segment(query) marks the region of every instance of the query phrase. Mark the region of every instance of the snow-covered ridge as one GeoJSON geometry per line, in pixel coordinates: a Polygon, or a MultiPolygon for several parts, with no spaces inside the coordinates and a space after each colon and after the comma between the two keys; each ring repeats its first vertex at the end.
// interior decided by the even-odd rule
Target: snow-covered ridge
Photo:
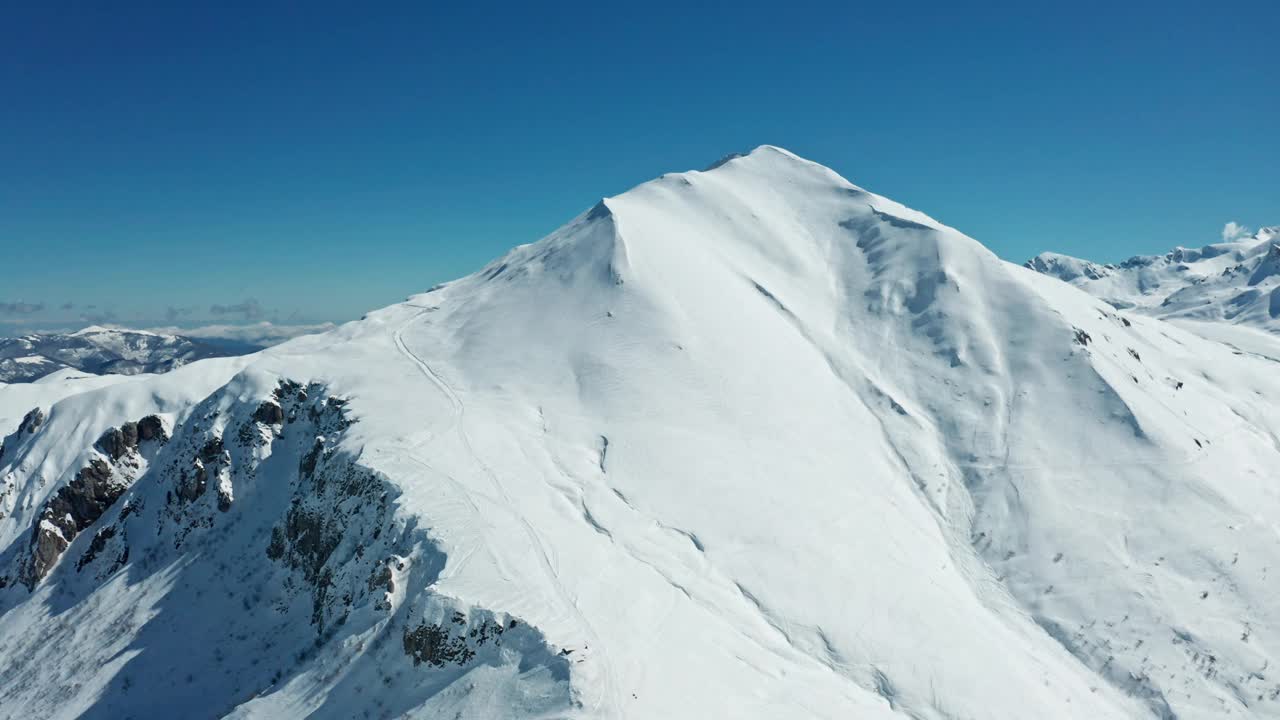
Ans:
{"type": "Polygon", "coordinates": [[[1226,241],[1194,249],[1179,247],[1163,255],[1137,256],[1120,263],[1103,265],[1046,251],[1027,262],[1026,267],[1075,285],[1119,308],[1129,308],[1158,317],[1183,320],[1225,322],[1280,332],[1280,228],[1272,227],[1226,241]]]}
{"type": "MultiPolygon", "coordinates": [[[[38,706],[45,697],[40,677],[51,673],[108,691],[90,706],[74,700],[56,709],[58,713],[191,715],[194,696],[209,715],[224,715],[265,687],[298,684],[305,699],[313,689],[305,669],[316,663],[344,665],[345,682],[383,693],[379,711],[396,716],[420,703],[424,692],[412,681],[431,667],[437,676],[461,675],[460,666],[503,665],[518,657],[532,668],[513,672],[512,687],[522,687],[522,675],[567,704],[567,659],[546,646],[537,630],[513,617],[460,604],[430,591],[446,560],[421,526],[393,516],[398,490],[338,448],[350,421],[342,399],[328,395],[323,387],[283,381],[256,403],[245,400],[262,394],[262,387],[239,379],[198,405],[169,435],[170,418],[153,415],[106,430],[93,445],[83,467],[41,506],[31,536],[10,544],[0,560],[15,572],[0,578],[0,585],[19,583],[29,589],[57,587],[62,597],[110,597],[109,607],[56,619],[33,616],[20,591],[0,608],[26,631],[5,636],[4,656],[28,658],[12,666],[0,707],[38,706]],[[121,651],[132,638],[116,634],[147,616],[141,635],[152,652],[118,674],[76,644],[90,643],[96,652],[121,651]],[[185,556],[202,558],[196,566],[178,571],[170,589],[159,598],[147,576],[174,572],[172,561],[185,556]],[[113,585],[111,579],[123,572],[142,581],[113,585]],[[205,672],[173,672],[178,662],[205,672]],[[147,688],[145,696],[127,692],[135,683],[147,688]],[[356,642],[368,649],[352,654],[356,642]]],[[[344,697],[310,700],[334,716],[354,716],[366,705],[344,697]]],[[[241,707],[237,712],[290,713],[269,697],[241,707]]],[[[10,438],[29,443],[44,418],[10,438]]]]}
{"type": "Polygon", "coordinates": [[[31,382],[66,368],[96,374],[116,374],[129,375],[167,372],[195,360],[248,353],[260,348],[220,343],[215,343],[174,335],[165,335],[142,330],[91,326],[72,333],[33,334],[14,338],[0,338],[0,382],[9,383],[31,382]]]}
{"type": "Polygon", "coordinates": [[[1196,718],[1280,716],[1280,683],[1272,675],[1280,634],[1272,573],[1280,564],[1276,348],[1264,341],[1234,348],[1113,307],[1059,281],[1000,260],[970,237],[784,151],[767,146],[704,170],[669,174],[599,203],[542,241],[518,247],[480,271],[321,335],[300,338],[251,357],[211,360],[51,400],[0,455],[0,557],[13,580],[0,596],[0,716],[189,714],[192,696],[206,716],[692,718],[1196,718]],[[38,579],[20,573],[40,546],[40,524],[106,447],[140,455],[125,489],[70,539],[38,579]],[[133,448],[126,425],[156,415],[171,438],[159,449],[133,448]]]}

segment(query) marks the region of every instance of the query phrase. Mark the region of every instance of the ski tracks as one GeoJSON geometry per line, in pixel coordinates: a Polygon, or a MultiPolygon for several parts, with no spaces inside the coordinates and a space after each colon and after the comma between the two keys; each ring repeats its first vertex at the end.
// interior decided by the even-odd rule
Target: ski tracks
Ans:
{"type": "MultiPolygon", "coordinates": [[[[618,687],[613,667],[598,634],[582,612],[576,601],[564,586],[544,544],[525,516],[518,509],[506,487],[493,470],[475,451],[465,427],[465,406],[453,388],[427,363],[407,346],[403,338],[403,330],[435,308],[424,308],[393,332],[394,343],[398,351],[415,365],[419,370],[448,400],[452,409],[452,423],[450,430],[455,432],[464,450],[487,478],[503,503],[499,504],[518,520],[539,560],[543,573],[565,608],[576,618],[597,650],[592,654],[600,659],[604,672],[607,697],[599,697],[590,711],[595,716],[607,702],[608,716],[622,718],[618,687]]],[[[442,433],[437,433],[408,449],[407,456],[413,461],[441,474],[467,495],[455,479],[437,470],[413,454],[413,450],[434,440],[442,433]]],[[[467,501],[478,517],[483,517],[474,502],[467,496],[467,501]]]]}

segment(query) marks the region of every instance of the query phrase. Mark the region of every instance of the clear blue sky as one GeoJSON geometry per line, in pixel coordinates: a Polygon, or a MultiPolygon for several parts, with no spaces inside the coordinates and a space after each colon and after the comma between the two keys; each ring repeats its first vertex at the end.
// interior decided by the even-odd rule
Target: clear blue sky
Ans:
{"type": "Polygon", "coordinates": [[[686,3],[419,3],[366,5],[310,3],[10,3],[0,10],[0,313],[0,324],[70,322],[102,315],[133,324],[200,323],[262,317],[289,323],[347,319],[476,268],[512,245],[535,240],[601,198],[668,171],[702,167],[728,153],[771,142],[832,167],[854,182],[927,212],[1018,262],[1045,248],[1105,260],[1214,241],[1228,219],[1252,226],[1280,223],[1280,3],[1112,3],[790,2],[757,7],[690,8],[686,3]]]}

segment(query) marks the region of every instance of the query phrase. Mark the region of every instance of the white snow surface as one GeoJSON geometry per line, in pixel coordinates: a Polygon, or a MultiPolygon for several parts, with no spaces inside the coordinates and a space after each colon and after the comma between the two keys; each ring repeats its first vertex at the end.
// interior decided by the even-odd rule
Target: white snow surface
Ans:
{"type": "Polygon", "coordinates": [[[1179,247],[1163,255],[1136,256],[1118,264],[1099,264],[1051,252],[1042,253],[1026,263],[1027,267],[1075,285],[1107,301],[1116,307],[1167,319],[1211,321],[1259,328],[1280,334],[1280,227],[1264,228],[1254,233],[1239,235],[1232,222],[1224,233],[1225,241],[1195,249],[1179,247]]]}
{"type": "MultiPolygon", "coordinates": [[[[48,421],[1,457],[0,558],[13,569],[0,598],[0,717],[849,718],[1280,718],[1280,405],[1280,374],[1265,339],[1244,349],[1144,315],[1123,314],[1078,289],[999,259],[967,236],[779,148],[765,146],[704,171],[669,174],[600,203],[542,241],[517,248],[477,273],[329,331],[242,358],[197,361],[164,375],[131,377],[48,402],[48,421]],[[42,509],[94,457],[99,434],[149,414],[161,416],[173,439],[112,466],[112,481],[131,485],[95,523],[75,536],[51,572],[31,587],[17,581],[42,509]],[[416,665],[407,653],[415,627],[470,653],[416,665]],[[180,499],[195,461],[210,489],[192,500],[180,499]],[[284,421],[254,419],[275,390],[284,421]],[[501,626],[502,644],[476,639],[501,626]],[[216,435],[225,452],[198,450],[216,435]],[[279,392],[281,379],[306,387],[279,392]]],[[[34,399],[0,391],[0,417],[22,417],[34,399]]]]}
{"type": "Polygon", "coordinates": [[[120,382],[144,379],[148,376],[132,376],[112,375],[100,376],[64,367],[33,382],[7,384],[0,381],[0,437],[13,432],[18,426],[24,414],[35,408],[46,410],[59,400],[79,393],[120,382]]]}

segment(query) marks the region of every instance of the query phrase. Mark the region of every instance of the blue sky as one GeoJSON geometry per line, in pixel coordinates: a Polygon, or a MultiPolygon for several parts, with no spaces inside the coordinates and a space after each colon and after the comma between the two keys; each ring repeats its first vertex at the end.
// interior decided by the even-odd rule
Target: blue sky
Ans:
{"type": "Polygon", "coordinates": [[[9,4],[0,18],[0,329],[111,320],[145,326],[262,320],[293,324],[346,319],[475,269],[510,246],[539,238],[596,201],[665,172],[703,167],[725,154],[771,142],[832,167],[854,182],[929,213],[1018,262],[1046,248],[1102,260],[1214,241],[1227,220],[1251,226],[1280,223],[1280,46],[1267,38],[1280,23],[1277,3],[877,3],[807,3],[693,9],[686,4],[514,4],[414,3],[368,6],[314,3],[135,4],[74,2],[9,4]]]}

